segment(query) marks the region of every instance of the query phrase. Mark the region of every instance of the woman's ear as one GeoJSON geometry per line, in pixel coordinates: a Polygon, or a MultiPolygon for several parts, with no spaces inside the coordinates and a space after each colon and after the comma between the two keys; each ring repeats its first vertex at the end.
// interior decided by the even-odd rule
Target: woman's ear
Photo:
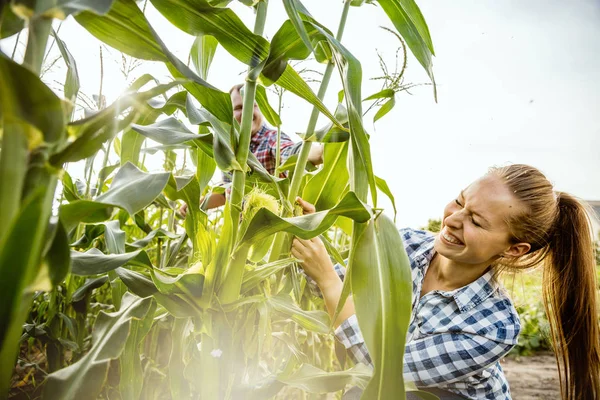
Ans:
{"type": "Polygon", "coordinates": [[[516,258],[522,256],[526,254],[530,251],[531,247],[532,246],[528,243],[518,243],[512,245],[500,255],[503,257],[508,258],[516,258]]]}

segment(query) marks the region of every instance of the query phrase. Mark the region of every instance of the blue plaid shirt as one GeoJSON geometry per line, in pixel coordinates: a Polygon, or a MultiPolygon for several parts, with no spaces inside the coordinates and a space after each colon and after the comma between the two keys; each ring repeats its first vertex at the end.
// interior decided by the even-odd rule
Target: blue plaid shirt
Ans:
{"type": "MultiPolygon", "coordinates": [[[[435,236],[428,232],[402,228],[400,232],[411,264],[413,284],[412,291],[412,314],[407,336],[404,361],[404,379],[422,387],[436,387],[459,394],[473,400],[486,399],[498,400],[511,398],[509,387],[499,361],[517,342],[520,326],[518,314],[504,290],[493,278],[493,272],[489,271],[475,281],[461,288],[451,291],[434,290],[420,297],[424,276],[435,252],[433,247],[435,236]]],[[[352,359],[356,362],[372,364],[355,314],[342,323],[335,331],[336,336],[349,351],[352,359]]],[[[345,268],[336,264],[336,269],[342,280],[345,273],[345,268]]]]}

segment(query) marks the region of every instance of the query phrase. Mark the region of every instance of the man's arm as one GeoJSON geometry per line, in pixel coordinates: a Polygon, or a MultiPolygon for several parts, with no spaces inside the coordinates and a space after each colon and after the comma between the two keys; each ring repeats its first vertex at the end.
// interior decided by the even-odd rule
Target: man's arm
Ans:
{"type": "Polygon", "coordinates": [[[205,210],[216,208],[224,205],[226,201],[226,199],[225,194],[221,193],[212,193],[207,197],[209,198],[203,198],[200,200],[201,208],[205,210]]]}

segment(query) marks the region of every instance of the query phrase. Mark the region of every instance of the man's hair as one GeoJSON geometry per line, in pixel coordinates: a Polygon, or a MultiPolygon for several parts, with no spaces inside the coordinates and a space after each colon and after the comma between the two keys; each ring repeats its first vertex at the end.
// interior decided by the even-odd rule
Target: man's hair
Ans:
{"type": "Polygon", "coordinates": [[[241,84],[237,84],[232,87],[229,92],[230,95],[235,92],[238,93],[244,85],[243,83],[241,84]]]}

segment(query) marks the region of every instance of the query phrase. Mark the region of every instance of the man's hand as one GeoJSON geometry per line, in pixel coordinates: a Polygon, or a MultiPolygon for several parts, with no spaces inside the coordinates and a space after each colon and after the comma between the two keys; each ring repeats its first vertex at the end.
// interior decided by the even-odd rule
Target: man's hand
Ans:
{"type": "Polygon", "coordinates": [[[319,143],[312,143],[310,151],[308,157],[308,161],[310,161],[313,165],[317,166],[323,163],[323,154],[324,148],[323,144],[319,143]]]}
{"type": "Polygon", "coordinates": [[[301,197],[297,196],[296,199],[296,203],[302,207],[304,215],[311,214],[316,212],[316,209],[314,205],[302,199],[301,197]]]}
{"type": "Polygon", "coordinates": [[[187,215],[188,207],[187,203],[184,203],[178,210],[182,217],[183,218],[185,219],[187,215]]]}

